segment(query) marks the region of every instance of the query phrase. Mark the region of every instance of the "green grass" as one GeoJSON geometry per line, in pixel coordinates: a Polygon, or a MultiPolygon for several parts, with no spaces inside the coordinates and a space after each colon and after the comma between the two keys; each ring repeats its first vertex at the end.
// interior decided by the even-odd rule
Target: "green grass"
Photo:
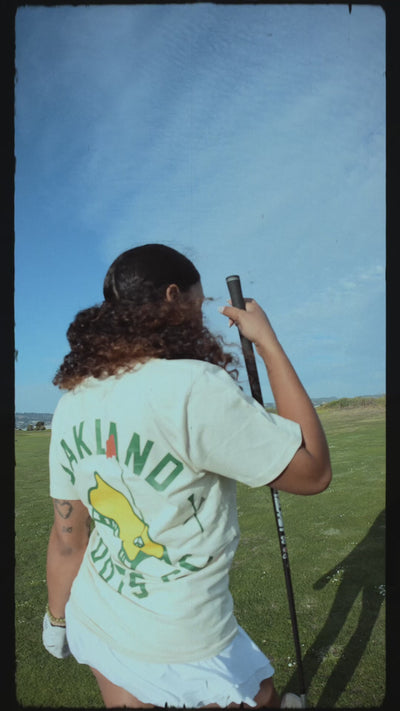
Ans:
{"type": "MultiPolygon", "coordinates": [[[[327,491],[315,497],[301,497],[280,493],[292,575],[308,695],[309,707],[338,708],[380,707],[385,691],[385,572],[384,567],[385,449],[385,413],[383,401],[356,407],[319,408],[319,412],[327,433],[333,468],[333,482],[327,491]]],[[[49,432],[16,432],[16,636],[18,701],[23,706],[33,706],[90,708],[103,707],[92,673],[71,659],[57,660],[48,654],[41,644],[41,627],[46,601],[45,567],[47,542],[52,520],[52,506],[48,494],[48,476],[47,459],[49,432]]],[[[231,588],[238,620],[254,640],[274,662],[277,689],[298,692],[295,655],[281,560],[269,488],[251,489],[238,485],[239,520],[242,536],[231,574],[231,588]]]]}
{"type": "Polygon", "coordinates": [[[15,490],[16,560],[15,595],[16,621],[15,625],[17,698],[20,705],[53,708],[60,706],[82,708],[89,707],[104,707],[92,674],[88,668],[78,665],[72,657],[62,660],[55,659],[44,649],[41,638],[43,618],[47,601],[46,574],[46,558],[47,544],[53,517],[53,507],[48,491],[48,451],[50,431],[32,432],[16,431],[16,486],[15,490]]]}
{"type": "MultiPolygon", "coordinates": [[[[329,489],[316,497],[299,497],[284,493],[280,494],[293,582],[309,705],[318,708],[349,707],[376,707],[382,704],[385,691],[385,572],[384,568],[385,496],[385,425],[384,410],[380,405],[343,411],[333,409],[320,413],[328,438],[333,469],[333,480],[329,489]]],[[[277,688],[296,692],[295,656],[284,580],[270,493],[239,487],[238,498],[242,537],[232,572],[231,581],[238,619],[263,650],[275,662],[277,688]]]]}

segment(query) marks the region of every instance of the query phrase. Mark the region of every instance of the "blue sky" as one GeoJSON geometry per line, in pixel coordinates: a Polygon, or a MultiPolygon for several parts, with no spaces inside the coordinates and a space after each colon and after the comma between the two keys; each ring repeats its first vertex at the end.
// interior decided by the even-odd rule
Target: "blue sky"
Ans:
{"type": "MultiPolygon", "coordinates": [[[[237,334],[216,310],[228,299],[225,276],[240,273],[244,294],[260,301],[311,397],[347,397],[385,392],[385,15],[380,7],[336,5],[220,5],[201,3],[174,5],[19,7],[16,20],[15,207],[16,411],[52,412],[61,394],[50,382],[68,349],[65,333],[78,310],[102,301],[102,283],[109,264],[122,251],[138,244],[161,241],[186,253],[200,269],[205,294],[216,300],[204,307],[209,328],[237,344],[237,334]]],[[[258,358],[264,401],[272,399],[265,372],[258,358]]]]}

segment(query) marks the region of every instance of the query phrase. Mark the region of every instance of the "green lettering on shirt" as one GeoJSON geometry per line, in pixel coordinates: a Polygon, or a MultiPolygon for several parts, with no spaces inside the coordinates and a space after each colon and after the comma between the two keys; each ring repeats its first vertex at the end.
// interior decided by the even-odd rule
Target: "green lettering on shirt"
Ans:
{"type": "Polygon", "coordinates": [[[180,569],[176,569],[160,577],[163,582],[170,582],[170,578],[172,575],[176,575],[181,573],[181,571],[180,569]]]}
{"type": "Polygon", "coordinates": [[[91,552],[91,557],[94,562],[103,558],[108,552],[108,548],[102,539],[103,538],[100,538],[97,547],[93,550],[91,552]]]}
{"type": "Polygon", "coordinates": [[[75,482],[75,476],[72,470],[68,469],[66,466],[62,465],[61,465],[65,472],[70,476],[71,482],[73,485],[75,482]]]}
{"type": "Polygon", "coordinates": [[[84,442],[82,437],[82,433],[84,424],[83,420],[79,426],[79,434],[77,434],[75,425],[73,428],[73,433],[76,447],[81,460],[84,456],[82,449],[89,455],[93,454],[92,453],[88,446],[84,442]]]}
{"type": "Polygon", "coordinates": [[[169,453],[168,453],[150,473],[146,478],[146,480],[156,491],[164,491],[175,478],[180,474],[183,469],[183,464],[169,453]],[[168,474],[164,480],[160,481],[159,476],[161,473],[169,463],[175,464],[174,469],[168,474]]]}
{"type": "Polygon", "coordinates": [[[95,426],[96,446],[96,454],[100,455],[104,455],[106,452],[105,448],[102,446],[101,437],[101,420],[96,418],[95,422],[95,426]]]}
{"type": "Polygon", "coordinates": [[[142,454],[140,451],[140,436],[135,432],[132,437],[126,453],[125,466],[127,466],[133,454],[133,472],[138,475],[140,475],[146,462],[154,443],[153,441],[148,440],[145,445],[142,454]]]}
{"type": "Polygon", "coordinates": [[[138,573],[131,572],[129,575],[129,585],[132,589],[132,592],[135,597],[140,598],[147,597],[149,593],[148,592],[145,585],[142,581],[143,581],[143,576],[138,573]]]}
{"type": "Polygon", "coordinates": [[[214,556],[210,556],[204,566],[199,567],[187,562],[187,559],[192,557],[192,555],[191,554],[187,554],[180,558],[178,562],[181,567],[186,569],[192,572],[195,572],[200,570],[204,568],[212,561],[213,557],[214,556]]]}
{"type": "MultiPolygon", "coordinates": [[[[68,460],[71,467],[72,469],[73,465],[73,462],[78,463],[78,461],[75,455],[72,450],[71,450],[63,438],[60,443],[62,447],[63,448],[68,460]]],[[[63,468],[71,474],[72,472],[64,467],[63,468]]]]}
{"type": "Polygon", "coordinates": [[[110,556],[109,558],[107,558],[104,564],[102,569],[99,572],[100,576],[106,581],[104,582],[109,582],[113,576],[115,571],[113,562],[112,561],[110,556]]]}

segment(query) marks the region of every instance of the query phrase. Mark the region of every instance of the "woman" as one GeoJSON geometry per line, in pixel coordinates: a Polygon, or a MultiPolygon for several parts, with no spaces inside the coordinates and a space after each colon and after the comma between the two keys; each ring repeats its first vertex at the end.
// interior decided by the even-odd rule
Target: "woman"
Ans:
{"type": "MultiPolygon", "coordinates": [[[[199,274],[187,257],[164,245],[147,245],[126,251],[113,262],[104,280],[104,303],[79,313],[67,332],[71,348],[53,381],[66,391],[53,417],[50,453],[50,492],[54,502],[54,523],[49,540],[47,566],[48,606],[44,621],[43,641],[50,652],[61,657],[71,652],[80,663],[89,664],[96,678],[106,707],[239,707],[279,707],[271,663],[236,623],[229,587],[229,571],[239,538],[235,497],[237,480],[254,487],[266,485],[297,494],[315,494],[327,488],[331,478],[328,448],[318,417],[262,309],[253,299],[247,302],[246,311],[227,306],[221,311],[255,346],[265,363],[279,415],[272,415],[241,391],[235,380],[233,357],[222,350],[221,342],[204,327],[201,310],[204,297],[199,274]],[[90,521],[95,525],[89,538],[90,521]]],[[[298,705],[296,699],[285,697],[282,706],[298,705]]]]}

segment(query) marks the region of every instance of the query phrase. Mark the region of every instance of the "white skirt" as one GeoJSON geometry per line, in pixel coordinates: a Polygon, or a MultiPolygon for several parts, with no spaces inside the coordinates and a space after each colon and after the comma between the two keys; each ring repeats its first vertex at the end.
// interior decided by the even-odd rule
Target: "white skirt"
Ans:
{"type": "Polygon", "coordinates": [[[72,615],[67,604],[66,614],[67,624],[67,637],[70,650],[78,663],[89,665],[113,683],[129,692],[143,703],[148,703],[159,707],[198,708],[214,703],[224,708],[233,702],[239,704],[243,702],[251,706],[256,706],[254,699],[259,690],[261,681],[274,675],[274,669],[268,659],[240,626],[234,639],[220,654],[200,662],[166,664],[143,662],[116,651],[93,633],[82,626],[72,615]]]}

